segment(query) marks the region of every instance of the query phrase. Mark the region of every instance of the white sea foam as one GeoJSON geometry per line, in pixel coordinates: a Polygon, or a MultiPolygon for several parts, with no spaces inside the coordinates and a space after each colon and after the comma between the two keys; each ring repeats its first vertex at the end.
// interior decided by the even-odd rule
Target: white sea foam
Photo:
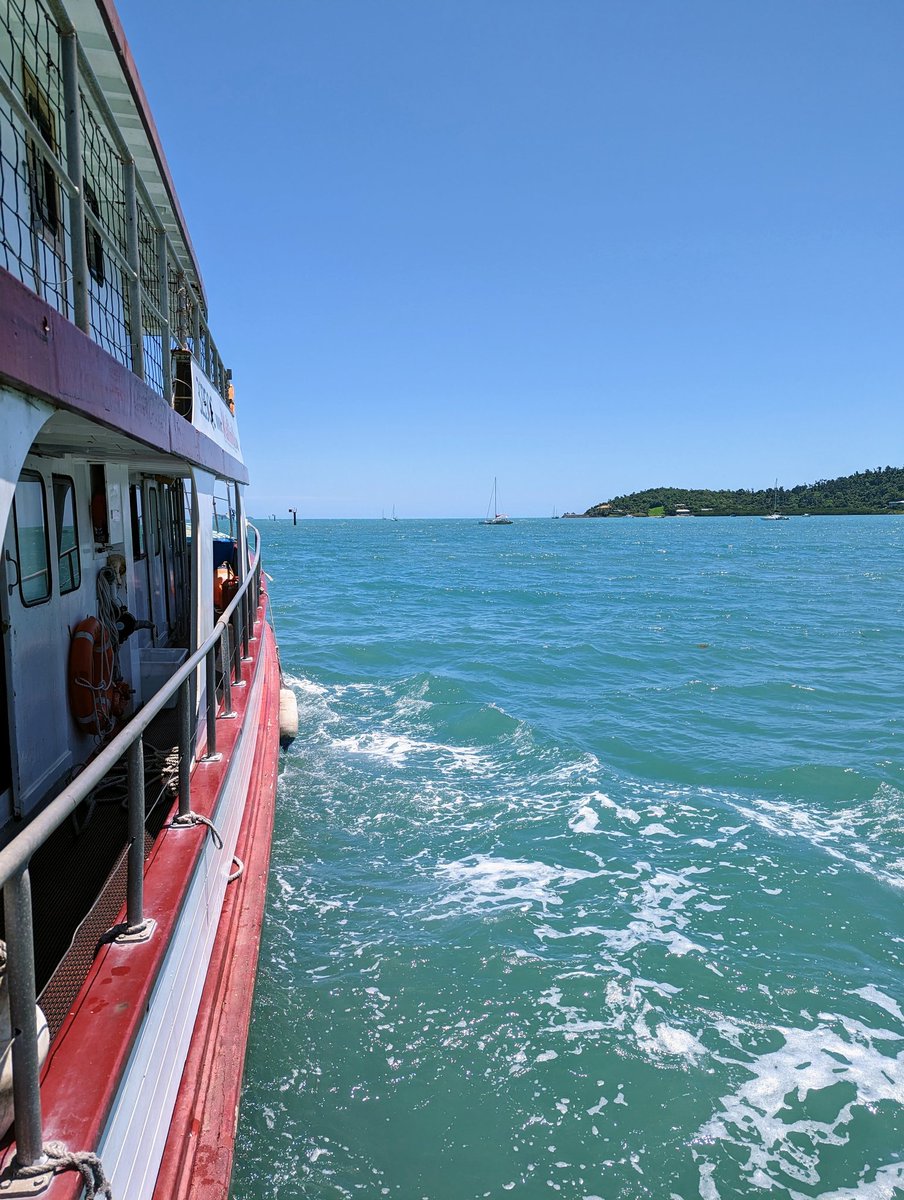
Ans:
{"type": "Polygon", "coordinates": [[[639,831],[642,836],[665,836],[673,838],[680,836],[660,823],[652,823],[639,831]]]}
{"type": "Polygon", "coordinates": [[[683,931],[690,925],[690,918],[684,910],[690,901],[701,894],[691,880],[693,876],[706,873],[706,868],[689,867],[679,871],[660,871],[642,883],[634,917],[614,943],[620,951],[630,950],[643,943],[657,942],[666,946],[670,954],[682,956],[692,951],[705,953],[704,947],[692,941],[683,931]]]}
{"type": "Polygon", "coordinates": [[[569,821],[569,826],[574,833],[591,833],[596,831],[599,824],[599,815],[588,805],[582,804],[576,813],[572,815],[569,821]]]}
{"type": "Polygon", "coordinates": [[[475,774],[487,774],[488,762],[478,749],[471,747],[457,747],[429,741],[415,739],[403,734],[396,734],[386,731],[373,730],[368,732],[339,739],[333,739],[332,745],[336,749],[348,754],[359,754],[382,760],[397,768],[405,768],[411,755],[433,755],[439,762],[441,771],[453,769],[475,774]]]}
{"type": "MultiPolygon", "coordinates": [[[[581,1005],[564,1003],[562,990],[556,986],[546,990],[538,999],[541,1004],[554,1010],[556,1017],[543,1031],[547,1034],[561,1034],[567,1043],[588,1037],[595,1039],[608,1032],[618,1033],[623,1041],[629,1035],[636,1049],[653,1062],[664,1065],[677,1059],[693,1066],[709,1053],[695,1034],[664,1018],[662,1013],[648,998],[649,991],[666,996],[678,991],[674,987],[640,979],[631,979],[627,981],[609,980],[598,1015],[589,1015],[581,1005]]],[[[597,1106],[589,1111],[591,1115],[598,1114],[607,1101],[602,1097],[597,1106]]]]}
{"type": "MultiPolygon", "coordinates": [[[[543,942],[589,936],[597,939],[613,954],[613,963],[621,963],[626,955],[643,945],[662,944],[670,955],[681,957],[693,952],[706,955],[705,947],[690,937],[691,914],[699,909],[707,910],[707,902],[696,899],[703,894],[693,881],[693,877],[708,873],[709,868],[689,867],[679,871],[659,871],[640,883],[629,919],[623,927],[604,926],[594,923],[582,923],[565,928],[547,924],[535,928],[535,936],[543,942]]],[[[613,875],[611,871],[601,868],[592,878],[613,875]]],[[[649,870],[648,864],[638,863],[638,868],[649,870]]],[[[718,911],[717,907],[709,905],[708,911],[718,911]]]]}
{"type": "Polygon", "coordinates": [[[800,837],[828,856],[895,888],[904,888],[904,862],[898,857],[900,850],[893,839],[899,838],[902,821],[902,795],[897,790],[884,785],[870,802],[831,812],[817,812],[787,801],[756,799],[751,805],[734,798],[729,801],[743,816],[779,838],[800,837]]]}
{"type": "Polygon", "coordinates": [[[287,673],[284,677],[284,683],[288,686],[304,694],[310,695],[321,696],[326,694],[328,690],[324,686],[306,678],[292,675],[287,673]]]}
{"type": "Polygon", "coordinates": [[[891,998],[886,995],[873,985],[870,985],[859,989],[855,989],[848,994],[858,995],[875,1004],[904,1024],[904,1013],[899,1005],[891,998]]]}
{"type": "MultiPolygon", "coordinates": [[[[851,1188],[845,1187],[827,1192],[821,1192],[818,1200],[899,1200],[904,1190],[904,1163],[894,1162],[870,1171],[872,1178],[860,1181],[851,1188]]],[[[798,1200],[798,1194],[794,1193],[793,1200],[798,1200]]]]}
{"type": "Polygon", "coordinates": [[[480,911],[537,903],[545,910],[549,905],[562,905],[561,891],[580,880],[598,877],[599,873],[536,862],[528,862],[485,855],[476,855],[462,860],[439,865],[436,872],[439,879],[457,888],[445,896],[443,903],[451,909],[459,908],[465,911],[480,911]]]}
{"type": "MultiPolygon", "coordinates": [[[[881,1101],[904,1105],[904,1053],[892,1052],[904,1039],[885,1029],[871,1029],[859,1022],[824,1013],[815,1029],[777,1028],[784,1044],[778,1049],[764,1054],[743,1068],[752,1075],[735,1093],[720,1098],[721,1108],[697,1132],[701,1196],[718,1198],[719,1146],[724,1143],[739,1148],[746,1157],[738,1165],[751,1189],[770,1190],[780,1178],[794,1180],[812,1189],[820,1184],[821,1148],[847,1145],[854,1119],[882,1122],[881,1101]]],[[[893,1196],[896,1164],[870,1178],[866,1167],[855,1186],[819,1195],[870,1200],[893,1196]]],[[[730,1195],[738,1194],[732,1181],[730,1195]]]]}
{"type": "Polygon", "coordinates": [[[594,780],[598,774],[600,767],[599,759],[592,753],[586,752],[576,761],[562,763],[551,772],[549,777],[552,782],[572,782],[577,779],[594,780]]]}
{"type": "Polygon", "coordinates": [[[601,807],[613,810],[617,819],[628,822],[632,824],[637,824],[641,819],[640,814],[633,810],[619,805],[608,796],[599,791],[592,794],[589,799],[597,801],[601,807]]]}

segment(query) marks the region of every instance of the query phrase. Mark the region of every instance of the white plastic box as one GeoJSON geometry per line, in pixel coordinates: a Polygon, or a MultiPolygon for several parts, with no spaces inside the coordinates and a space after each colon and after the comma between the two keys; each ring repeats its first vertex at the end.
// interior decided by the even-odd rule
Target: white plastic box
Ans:
{"type": "MultiPolygon", "coordinates": [[[[141,700],[144,705],[164,686],[186,660],[188,653],[187,648],[145,646],[139,650],[141,694],[141,700]]],[[[163,707],[172,709],[178,702],[178,689],[163,707]]]]}

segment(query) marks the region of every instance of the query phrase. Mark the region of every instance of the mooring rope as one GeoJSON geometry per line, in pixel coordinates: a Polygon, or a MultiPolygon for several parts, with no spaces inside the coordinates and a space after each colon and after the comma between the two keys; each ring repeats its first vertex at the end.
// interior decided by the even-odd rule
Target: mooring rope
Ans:
{"type": "Polygon", "coordinates": [[[108,1200],[113,1200],[112,1188],[106,1176],[101,1160],[95,1153],[88,1151],[70,1151],[62,1142],[47,1142],[43,1148],[43,1159],[28,1166],[14,1163],[16,1179],[37,1178],[50,1172],[58,1174],[71,1170],[76,1170],[81,1174],[85,1189],[85,1200],[93,1200],[97,1197],[104,1197],[108,1200]]]}
{"type": "Polygon", "coordinates": [[[217,849],[223,849],[223,840],[214,822],[204,815],[190,811],[176,817],[171,823],[173,827],[202,825],[206,826],[210,831],[212,839],[217,849]]]}

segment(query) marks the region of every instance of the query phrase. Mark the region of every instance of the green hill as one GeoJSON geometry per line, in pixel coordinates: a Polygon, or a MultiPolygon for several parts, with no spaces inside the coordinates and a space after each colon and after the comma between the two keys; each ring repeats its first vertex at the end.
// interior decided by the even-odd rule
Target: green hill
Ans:
{"type": "MultiPolygon", "coordinates": [[[[786,515],[877,514],[904,509],[904,468],[888,466],[833,479],[778,489],[778,509],[786,515]]],[[[678,508],[685,508],[695,515],[764,515],[774,510],[774,490],[771,486],[760,489],[716,490],[661,487],[612,497],[611,501],[594,505],[582,515],[589,517],[660,514],[651,510],[662,509],[665,515],[674,515],[678,508]]]]}

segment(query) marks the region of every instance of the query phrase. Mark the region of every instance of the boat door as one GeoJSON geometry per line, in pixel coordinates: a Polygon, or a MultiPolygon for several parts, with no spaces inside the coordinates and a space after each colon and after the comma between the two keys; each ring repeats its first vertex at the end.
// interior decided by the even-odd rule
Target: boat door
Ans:
{"type": "Polygon", "coordinates": [[[166,559],[161,514],[161,489],[156,481],[146,480],[144,485],[146,522],[146,543],[149,595],[149,618],[155,628],[154,640],[156,644],[167,643],[169,631],[169,616],[167,598],[166,559]]]}
{"type": "Polygon", "coordinates": [[[52,491],[50,479],[37,469],[26,469],[19,478],[3,545],[2,610],[6,692],[3,706],[8,706],[10,721],[0,733],[8,738],[7,751],[15,743],[15,756],[10,765],[13,803],[7,795],[0,810],[0,825],[13,813],[21,816],[54,781],[70,759],[68,732],[71,726],[64,683],[69,638],[61,638],[61,617],[54,600],[51,549],[54,539],[51,518],[52,491]]]}

